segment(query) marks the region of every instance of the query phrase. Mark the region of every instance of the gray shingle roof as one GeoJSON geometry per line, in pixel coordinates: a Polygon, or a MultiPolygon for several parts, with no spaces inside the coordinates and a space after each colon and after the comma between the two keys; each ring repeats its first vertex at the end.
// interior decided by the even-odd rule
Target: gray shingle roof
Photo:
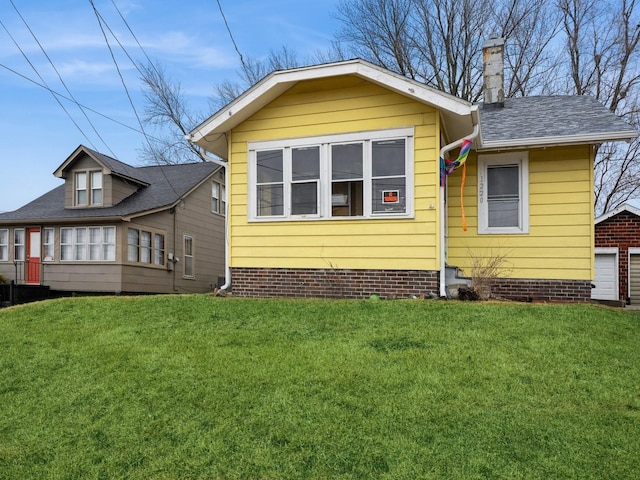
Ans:
{"type": "Polygon", "coordinates": [[[483,147],[510,146],[517,144],[524,146],[547,142],[571,143],[572,140],[579,141],[593,139],[594,143],[637,136],[635,130],[620,118],[612,113],[594,98],[587,96],[531,96],[533,97],[505,98],[504,108],[489,107],[482,105],[480,109],[481,139],[483,147]]]}
{"type": "Polygon", "coordinates": [[[89,148],[82,146],[89,154],[93,156],[106,167],[115,175],[136,180],[142,183],[149,183],[140,177],[140,169],[127,164],[89,148]]]}
{"type": "Polygon", "coordinates": [[[138,191],[112,207],[105,207],[74,209],[64,209],[65,186],[61,185],[15,211],[0,214],[0,223],[7,223],[11,221],[39,221],[76,220],[98,218],[116,218],[129,216],[173,205],[182,197],[215,172],[219,167],[212,163],[203,162],[199,163],[162,166],[131,167],[126,176],[136,178],[149,185],[140,187],[138,191]]]}

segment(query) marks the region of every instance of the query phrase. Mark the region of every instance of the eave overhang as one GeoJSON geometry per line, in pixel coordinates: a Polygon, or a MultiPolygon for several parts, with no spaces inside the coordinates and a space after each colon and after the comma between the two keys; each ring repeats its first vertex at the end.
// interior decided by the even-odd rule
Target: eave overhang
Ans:
{"type": "Polygon", "coordinates": [[[588,135],[562,136],[551,136],[513,139],[494,141],[483,141],[481,137],[476,146],[476,150],[480,152],[487,151],[538,148],[560,146],[583,145],[588,144],[592,145],[610,142],[624,141],[629,142],[636,138],[639,134],[634,130],[629,130],[613,133],[609,132],[586,134],[588,135]]]}
{"type": "Polygon", "coordinates": [[[273,72],[194,129],[187,136],[188,140],[223,159],[227,158],[227,133],[298,83],[303,81],[342,76],[356,76],[422,103],[429,105],[439,110],[443,123],[443,127],[449,137],[456,138],[468,134],[478,120],[477,107],[470,103],[359,59],[342,62],[318,65],[273,72]]]}

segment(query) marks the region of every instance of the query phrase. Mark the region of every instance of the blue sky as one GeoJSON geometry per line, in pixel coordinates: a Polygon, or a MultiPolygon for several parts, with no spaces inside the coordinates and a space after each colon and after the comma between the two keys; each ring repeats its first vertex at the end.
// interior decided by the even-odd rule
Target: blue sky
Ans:
{"type": "MultiPolygon", "coordinates": [[[[82,143],[132,165],[141,165],[140,152],[143,142],[135,115],[89,0],[3,0],[0,5],[0,152],[0,212],[14,210],[62,183],[51,173],[82,143]],[[51,93],[19,75],[35,81],[69,97],[65,85],[79,103],[99,113],[84,110],[90,121],[70,100],[60,99],[63,109],[51,93]]],[[[215,84],[225,80],[236,80],[240,63],[215,0],[192,0],[188,2],[147,0],[93,0],[100,15],[136,62],[144,60],[144,55],[115,8],[114,3],[149,56],[164,66],[170,78],[180,83],[189,105],[194,111],[205,112],[215,84]]],[[[235,41],[243,56],[261,58],[285,45],[296,52],[300,58],[328,48],[339,25],[333,17],[339,0],[220,0],[235,41]]],[[[140,117],[144,114],[144,104],[137,72],[107,29],[106,32],[132,101],[140,117]]]]}

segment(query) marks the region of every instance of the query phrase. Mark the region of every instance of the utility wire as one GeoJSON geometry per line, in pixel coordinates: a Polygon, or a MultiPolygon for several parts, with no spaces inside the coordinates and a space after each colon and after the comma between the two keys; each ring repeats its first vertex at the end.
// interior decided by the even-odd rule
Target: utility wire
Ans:
{"type": "Polygon", "coordinates": [[[59,99],[48,86],[44,78],[40,74],[37,69],[29,59],[23,50],[19,45],[15,39],[11,34],[3,22],[0,19],[0,24],[11,39],[22,55],[46,87],[52,94],[52,95],[56,101],[66,114],[78,130],[91,146],[96,150],[98,150],[93,143],[74,119],[70,113],[59,99]]]}
{"type": "MultiPolygon", "coordinates": [[[[71,102],[84,109],[130,130],[137,133],[145,135],[145,133],[133,127],[84,105],[60,93],[41,83],[40,83],[13,69],[4,64],[0,63],[0,67],[1,67],[31,83],[48,91],[53,95],[71,102]]],[[[146,135],[155,140],[160,140],[150,135],[146,135]]]]}
{"type": "Polygon", "coordinates": [[[12,0],[9,0],[12,6],[39,47],[42,52],[49,62],[53,69],[56,73],[61,83],[75,104],[79,106],[80,110],[91,127],[97,136],[115,159],[116,155],[103,138],[98,131],[83,108],[79,104],[70,90],[67,86],[60,73],[40,42],[33,31],[12,0]]]}
{"type": "MultiPolygon", "coordinates": [[[[125,18],[116,4],[114,0],[111,0],[113,6],[119,15],[121,19],[125,25],[136,42],[138,46],[146,58],[148,62],[154,70],[159,77],[161,74],[156,67],[155,63],[151,59],[133,31],[125,18]]],[[[145,74],[138,68],[138,71],[143,75],[145,74]]],[[[135,62],[131,61],[135,64],[135,62]]]]}
{"type": "Polygon", "coordinates": [[[226,27],[228,33],[236,52],[239,56],[242,65],[244,70],[247,70],[248,68],[240,51],[236,43],[231,31],[225,15],[221,5],[220,0],[216,0],[222,17],[226,27]]]}
{"type": "Polygon", "coordinates": [[[119,66],[104,29],[103,26],[103,20],[96,7],[93,0],[89,0],[97,19],[106,44],[121,81],[127,97],[132,108],[140,128],[143,133],[145,139],[151,148],[150,142],[134,104],[119,66]]]}

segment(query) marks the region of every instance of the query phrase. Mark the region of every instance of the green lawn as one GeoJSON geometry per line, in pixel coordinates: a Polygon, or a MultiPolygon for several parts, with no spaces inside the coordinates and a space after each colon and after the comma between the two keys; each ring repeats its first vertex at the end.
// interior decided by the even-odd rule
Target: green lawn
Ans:
{"type": "Polygon", "coordinates": [[[209,296],[152,296],[140,297],[62,299],[0,310],[0,478],[157,479],[296,479],[413,479],[417,478],[462,479],[638,478],[640,467],[640,313],[591,306],[469,303],[446,301],[299,301],[216,298],[209,296]]]}

